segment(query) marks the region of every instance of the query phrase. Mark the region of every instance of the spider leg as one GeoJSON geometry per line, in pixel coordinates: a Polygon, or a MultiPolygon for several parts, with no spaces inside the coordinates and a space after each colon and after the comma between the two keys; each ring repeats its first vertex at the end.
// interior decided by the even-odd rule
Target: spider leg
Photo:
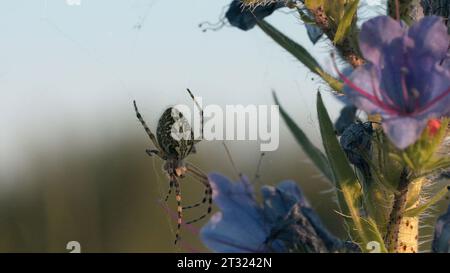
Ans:
{"type": "MultiPolygon", "coordinates": [[[[204,195],[202,201],[199,202],[195,204],[187,206],[183,206],[183,210],[195,208],[205,203],[206,203],[207,200],[209,195],[209,188],[207,187],[205,187],[205,190],[204,195]]],[[[198,178],[190,173],[189,173],[191,176],[197,179],[198,178]]]]}
{"type": "Polygon", "coordinates": [[[180,239],[180,234],[182,219],[182,211],[183,209],[181,205],[181,192],[179,183],[175,175],[171,175],[171,184],[172,182],[175,186],[176,193],[177,209],[177,222],[176,237],[174,243],[175,245],[180,239]]]}
{"type": "Polygon", "coordinates": [[[146,149],[146,153],[151,157],[155,156],[153,155],[160,156],[159,154],[160,152],[159,150],[151,149],[146,149]]]}
{"type": "Polygon", "coordinates": [[[154,145],[159,152],[158,151],[158,155],[161,157],[164,157],[164,155],[160,146],[156,139],[155,135],[153,134],[147,125],[145,121],[139,111],[137,106],[136,101],[133,101],[134,108],[136,113],[136,116],[144,128],[147,134],[154,145]]]}
{"type": "Polygon", "coordinates": [[[199,110],[200,111],[201,125],[201,135],[199,140],[194,140],[194,143],[197,143],[203,140],[204,134],[204,114],[203,110],[200,105],[196,100],[194,96],[190,90],[188,88],[187,91],[199,110]]]}
{"type": "Polygon", "coordinates": [[[172,190],[173,186],[174,188],[174,183],[172,179],[170,179],[169,186],[169,188],[167,194],[165,198],[165,202],[167,202],[168,199],[171,194],[172,190]]]}
{"type": "Polygon", "coordinates": [[[205,194],[204,198],[201,203],[189,207],[195,207],[199,206],[204,203],[208,200],[208,205],[207,212],[199,217],[190,221],[186,222],[186,224],[191,224],[201,220],[211,213],[212,207],[212,188],[209,182],[209,180],[207,176],[199,169],[193,165],[189,163],[186,163],[187,171],[195,177],[198,179],[195,179],[205,185],[205,194]]]}
{"type": "Polygon", "coordinates": [[[197,152],[196,146],[194,145],[193,145],[190,153],[192,154],[196,154],[197,152]]]}

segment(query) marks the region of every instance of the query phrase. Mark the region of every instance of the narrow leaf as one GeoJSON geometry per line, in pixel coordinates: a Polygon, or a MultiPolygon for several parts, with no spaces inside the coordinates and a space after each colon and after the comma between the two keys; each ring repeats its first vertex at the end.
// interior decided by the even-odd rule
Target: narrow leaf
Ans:
{"type": "Polygon", "coordinates": [[[414,208],[407,209],[405,212],[405,216],[408,217],[414,217],[419,216],[433,205],[435,204],[443,198],[449,192],[449,188],[450,186],[445,186],[445,187],[435,194],[434,195],[433,197],[423,204],[418,206],[414,208]]]}
{"type": "MultiPolygon", "coordinates": [[[[371,242],[378,242],[380,245],[380,249],[378,250],[382,253],[387,253],[387,250],[385,246],[383,237],[382,237],[381,233],[378,228],[376,222],[372,219],[368,218],[370,219],[363,219],[362,223],[365,229],[369,230],[372,234],[372,238],[371,241],[368,242],[368,244],[371,242]]],[[[365,250],[368,250],[366,247],[365,250]]]]}
{"type": "Polygon", "coordinates": [[[309,69],[314,73],[320,76],[324,81],[328,83],[331,88],[338,92],[342,92],[343,85],[340,81],[336,79],[322,69],[320,65],[316,60],[305,48],[298,44],[275,28],[264,20],[258,20],[257,23],[260,28],[270,37],[277,43],[286,50],[290,53],[301,62],[309,69]]]}
{"type": "Polygon", "coordinates": [[[362,218],[360,214],[360,210],[362,199],[362,191],[361,186],[354,173],[335,135],[333,125],[324,104],[320,93],[318,93],[317,100],[317,107],[320,129],[324,146],[333,175],[335,184],[337,188],[338,201],[342,214],[351,216],[351,220],[346,217],[346,223],[349,229],[350,234],[357,239],[360,243],[364,244],[363,251],[368,243],[375,241],[381,244],[383,249],[385,249],[383,240],[379,241],[382,237],[377,228],[371,225],[366,225],[372,220],[362,218]]]}
{"type": "Polygon", "coordinates": [[[276,95],[273,91],[273,96],[276,104],[279,105],[280,112],[282,117],[286,123],[291,132],[304,151],[308,156],[314,164],[322,173],[326,177],[331,181],[333,181],[333,179],[329,165],[327,159],[320,149],[319,149],[313,145],[306,135],[297,125],[287,113],[284,109],[280,104],[276,95]]]}
{"type": "Polygon", "coordinates": [[[346,10],[344,15],[339,23],[334,39],[334,44],[339,44],[343,39],[346,35],[350,29],[354,21],[355,20],[353,20],[356,14],[358,8],[359,2],[359,0],[357,0],[352,2],[347,10],[346,10]]]}

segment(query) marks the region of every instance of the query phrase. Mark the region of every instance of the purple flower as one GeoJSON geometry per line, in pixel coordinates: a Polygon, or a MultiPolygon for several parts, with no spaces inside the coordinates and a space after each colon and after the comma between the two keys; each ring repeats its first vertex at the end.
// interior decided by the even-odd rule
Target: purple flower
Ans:
{"type": "MultiPolygon", "coordinates": [[[[266,225],[262,210],[254,198],[252,184],[245,178],[240,181],[233,183],[225,177],[218,174],[212,174],[209,176],[213,189],[213,199],[215,204],[219,207],[221,211],[214,214],[206,225],[201,230],[200,235],[205,245],[212,250],[218,252],[269,252],[270,250],[265,244],[266,239],[269,235],[270,231],[270,227],[266,225]]],[[[285,252],[286,248],[281,244],[277,242],[271,246],[275,252],[285,252]]]]}
{"type": "Polygon", "coordinates": [[[449,205],[447,212],[438,218],[435,228],[434,238],[433,240],[432,247],[432,251],[438,253],[450,253],[450,207],[449,205]]]}
{"type": "Polygon", "coordinates": [[[450,62],[445,60],[449,44],[449,38],[446,27],[441,18],[436,16],[425,17],[409,28],[387,16],[381,16],[370,20],[363,24],[359,39],[361,51],[368,63],[354,70],[349,79],[340,72],[340,76],[345,82],[344,92],[356,106],[370,114],[380,114],[383,118],[383,128],[386,134],[397,148],[403,149],[412,144],[417,140],[427,123],[428,119],[444,116],[449,112],[450,104],[450,62]]]}
{"type": "Polygon", "coordinates": [[[206,225],[202,228],[200,233],[203,243],[210,249],[216,252],[284,252],[296,250],[327,252],[341,247],[341,242],[327,231],[323,226],[319,218],[311,208],[301,191],[293,181],[283,181],[276,187],[266,186],[262,187],[263,205],[258,204],[255,198],[252,185],[245,176],[241,181],[232,182],[220,174],[211,174],[209,178],[213,187],[213,200],[221,210],[214,214],[206,225]]]}

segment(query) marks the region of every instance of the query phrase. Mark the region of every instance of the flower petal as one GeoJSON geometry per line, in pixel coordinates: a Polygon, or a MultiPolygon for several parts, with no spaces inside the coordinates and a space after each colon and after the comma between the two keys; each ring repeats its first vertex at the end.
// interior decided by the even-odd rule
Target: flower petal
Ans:
{"type": "Polygon", "coordinates": [[[412,38],[414,42],[414,54],[413,58],[423,64],[426,60],[418,60],[415,58],[424,58],[429,59],[429,67],[442,60],[446,56],[450,41],[450,37],[447,33],[447,28],[443,21],[443,18],[436,16],[426,16],[418,22],[411,26],[408,32],[408,36],[412,38]]]}
{"type": "Polygon", "coordinates": [[[421,92],[420,103],[421,108],[427,108],[421,110],[421,114],[425,115],[428,117],[440,117],[446,114],[446,112],[450,111],[450,94],[448,93],[450,88],[450,69],[447,69],[447,71],[442,71],[444,68],[430,69],[430,72],[426,74],[426,77],[428,77],[428,81],[424,83],[423,87],[425,91],[421,92]]]}
{"type": "Polygon", "coordinates": [[[282,182],[275,187],[270,186],[266,186],[262,188],[264,203],[264,214],[270,223],[272,222],[276,231],[278,227],[278,238],[285,242],[289,247],[289,244],[298,244],[302,243],[307,245],[306,238],[316,242],[319,246],[322,242],[326,247],[328,251],[334,251],[342,246],[342,242],[328,231],[317,214],[313,209],[301,190],[294,181],[287,180],[282,182]],[[313,231],[309,228],[312,227],[313,231]]]}
{"type": "Polygon", "coordinates": [[[412,87],[412,82],[405,78],[406,89],[403,85],[404,71],[409,70],[412,60],[409,58],[406,45],[414,42],[409,37],[406,36],[393,40],[390,45],[386,47],[383,53],[383,63],[380,68],[381,88],[392,101],[394,105],[395,105],[404,112],[411,111],[408,107],[412,107],[411,99],[413,97],[407,93],[409,96],[405,97],[403,90],[409,91],[412,87]]]}
{"type": "MultiPolygon", "coordinates": [[[[351,75],[349,79],[358,89],[362,90],[370,96],[374,98],[376,96],[375,91],[373,87],[379,87],[380,84],[374,65],[369,63],[355,69],[351,75]]],[[[360,109],[370,114],[380,113],[384,113],[383,109],[381,109],[379,105],[377,105],[376,101],[365,96],[359,91],[352,87],[346,84],[344,87],[344,93],[352,103],[360,109]]]]}
{"type": "Polygon", "coordinates": [[[276,186],[277,189],[287,196],[292,196],[296,203],[298,203],[303,207],[311,207],[303,192],[300,188],[295,181],[289,180],[287,180],[280,183],[276,186]]]}
{"type": "Polygon", "coordinates": [[[294,181],[287,180],[282,182],[275,187],[271,186],[265,186],[261,189],[263,198],[264,208],[264,214],[268,221],[274,223],[278,221],[289,213],[292,207],[296,204],[300,204],[301,207],[310,207],[309,203],[304,196],[303,192],[301,190],[294,181]]]}
{"type": "Polygon", "coordinates": [[[308,220],[321,240],[322,240],[329,251],[332,252],[343,247],[343,242],[329,231],[322,222],[319,216],[312,208],[304,207],[303,206],[302,211],[302,212],[308,220]]]}
{"type": "Polygon", "coordinates": [[[215,252],[224,253],[246,253],[269,252],[264,243],[268,235],[264,232],[261,232],[261,223],[253,221],[254,219],[236,211],[235,212],[226,214],[222,212],[216,212],[205,226],[203,226],[200,232],[200,236],[206,247],[215,252]]]}
{"type": "Polygon", "coordinates": [[[395,146],[400,149],[404,149],[415,142],[420,136],[427,123],[427,119],[418,118],[410,117],[397,117],[383,120],[382,125],[384,131],[388,137],[395,146]]]}
{"type": "Polygon", "coordinates": [[[214,202],[222,211],[233,210],[236,206],[253,207],[252,215],[256,211],[258,207],[253,195],[253,187],[245,176],[241,181],[233,183],[227,177],[214,173],[213,173],[208,176],[213,190],[213,198],[214,202]]]}
{"type": "Polygon", "coordinates": [[[252,189],[246,179],[233,183],[224,176],[217,174],[211,174],[209,177],[214,191],[213,196],[214,201],[220,208],[222,212],[215,213],[207,224],[201,229],[200,234],[203,242],[207,247],[216,252],[268,252],[269,250],[264,243],[269,234],[268,228],[264,225],[264,221],[262,211],[254,199],[252,189]]]}
{"type": "Polygon", "coordinates": [[[387,16],[378,16],[364,23],[361,30],[359,38],[360,49],[365,59],[371,62],[376,65],[380,65],[380,62],[384,52],[382,52],[386,46],[390,44],[393,40],[402,36],[405,34],[405,30],[398,22],[391,18],[387,16]]]}
{"type": "Polygon", "coordinates": [[[408,68],[409,73],[407,77],[408,85],[419,91],[420,95],[419,101],[421,105],[425,105],[450,87],[450,70],[443,61],[447,57],[447,53],[450,41],[449,35],[447,35],[447,28],[440,17],[434,16],[428,16],[412,26],[408,32],[408,36],[412,41],[407,50],[408,68]]]}

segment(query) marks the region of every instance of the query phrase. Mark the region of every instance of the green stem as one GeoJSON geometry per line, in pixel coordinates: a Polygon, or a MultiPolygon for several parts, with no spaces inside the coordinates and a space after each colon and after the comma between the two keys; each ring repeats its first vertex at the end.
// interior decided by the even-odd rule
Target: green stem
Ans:
{"type": "MultiPolygon", "coordinates": [[[[353,27],[349,33],[344,37],[340,43],[335,45],[336,48],[344,59],[345,59],[354,67],[360,66],[366,62],[361,55],[359,51],[357,39],[357,32],[356,27],[353,27]]],[[[310,10],[316,24],[331,41],[334,41],[336,36],[337,28],[330,20],[322,7],[321,6],[317,8],[310,10]]],[[[355,26],[356,24],[356,15],[355,17],[355,26]]]]}

